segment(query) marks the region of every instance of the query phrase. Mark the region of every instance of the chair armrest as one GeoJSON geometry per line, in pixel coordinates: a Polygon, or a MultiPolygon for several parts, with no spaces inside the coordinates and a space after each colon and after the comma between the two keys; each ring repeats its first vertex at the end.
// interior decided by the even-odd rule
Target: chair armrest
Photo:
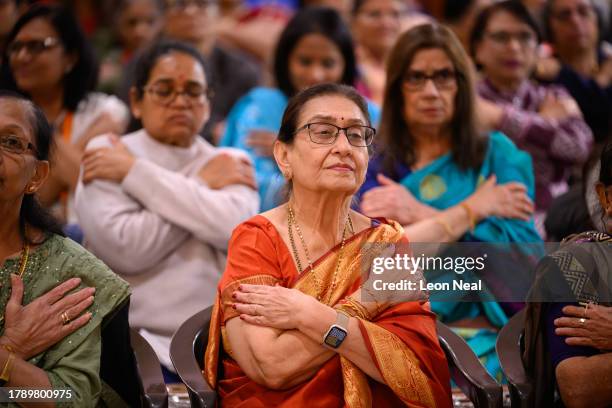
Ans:
{"type": "Polygon", "coordinates": [[[496,342],[496,351],[498,355],[501,367],[508,381],[510,396],[512,407],[527,407],[531,406],[532,391],[533,391],[531,380],[529,376],[526,372],[522,361],[521,344],[521,339],[524,330],[525,310],[523,309],[512,317],[506,325],[501,329],[496,342]]]}
{"type": "Polygon", "coordinates": [[[143,406],[150,408],[168,408],[168,393],[164,381],[159,361],[154,351],[147,341],[134,329],[130,329],[130,340],[137,364],[138,371],[144,394],[143,406]]]}
{"type": "Polygon", "coordinates": [[[446,355],[450,369],[451,377],[457,385],[468,397],[475,407],[497,407],[501,408],[503,405],[502,392],[502,386],[493,379],[480,362],[465,340],[455,333],[447,326],[440,322],[437,322],[438,339],[446,355]]]}
{"type": "Polygon", "coordinates": [[[194,340],[199,336],[203,345],[207,344],[212,306],[195,314],[182,324],[172,338],[170,346],[170,354],[171,360],[179,376],[187,388],[192,407],[205,408],[215,407],[216,394],[215,390],[212,390],[204,378],[201,365],[204,361],[198,361],[194,352],[194,340]]]}

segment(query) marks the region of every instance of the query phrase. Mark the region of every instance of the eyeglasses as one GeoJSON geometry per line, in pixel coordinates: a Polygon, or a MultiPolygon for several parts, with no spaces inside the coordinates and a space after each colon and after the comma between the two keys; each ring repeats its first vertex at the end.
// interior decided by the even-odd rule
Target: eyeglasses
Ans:
{"type": "Polygon", "coordinates": [[[0,149],[6,152],[20,155],[25,154],[28,150],[32,151],[36,156],[38,152],[33,144],[13,134],[2,134],[0,137],[0,149]]]}
{"type": "Polygon", "coordinates": [[[165,82],[159,82],[143,88],[143,90],[149,93],[154,101],[164,106],[168,106],[176,99],[178,95],[183,95],[190,105],[203,105],[214,96],[213,92],[209,89],[205,89],[202,84],[195,82],[188,82],[182,91],[175,89],[173,85],[165,82]]]}
{"type": "Polygon", "coordinates": [[[496,43],[500,45],[507,45],[513,40],[511,39],[516,39],[520,45],[524,48],[531,47],[535,46],[536,42],[536,37],[533,33],[528,31],[524,31],[513,33],[505,31],[498,31],[496,32],[492,32],[486,33],[486,36],[496,43]]]}
{"type": "Polygon", "coordinates": [[[217,6],[219,1],[215,0],[165,0],[164,4],[166,8],[171,9],[179,9],[187,7],[191,5],[202,8],[206,7],[217,6]]]}
{"type": "Polygon", "coordinates": [[[437,89],[447,89],[453,87],[456,83],[457,74],[452,69],[443,69],[434,71],[431,75],[427,75],[425,72],[413,70],[409,70],[404,76],[403,80],[409,90],[419,90],[425,87],[428,80],[432,80],[437,89]]]}
{"type": "Polygon", "coordinates": [[[570,8],[564,8],[551,13],[551,16],[555,19],[565,22],[569,21],[575,12],[579,17],[586,18],[591,16],[594,14],[594,10],[591,6],[583,4],[578,6],[574,9],[570,8]]]}
{"type": "Polygon", "coordinates": [[[18,55],[21,51],[25,49],[30,56],[35,56],[40,54],[45,51],[54,47],[59,44],[59,39],[52,37],[48,37],[41,40],[19,41],[14,41],[7,47],[7,51],[10,56],[14,56],[18,55]]]}
{"type": "Polygon", "coordinates": [[[329,145],[334,144],[338,137],[341,131],[344,131],[348,141],[352,146],[359,147],[366,147],[372,144],[376,131],[375,129],[369,126],[361,125],[355,125],[343,128],[329,123],[309,123],[296,130],[296,133],[302,130],[307,129],[311,141],[316,144],[329,145]]]}

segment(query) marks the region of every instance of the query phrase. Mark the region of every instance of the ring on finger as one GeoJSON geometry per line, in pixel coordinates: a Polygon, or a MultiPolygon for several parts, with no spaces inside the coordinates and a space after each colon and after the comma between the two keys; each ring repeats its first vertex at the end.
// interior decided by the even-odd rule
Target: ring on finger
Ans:
{"type": "Polygon", "coordinates": [[[581,325],[584,325],[586,321],[587,320],[583,317],[584,318],[580,318],[579,321],[581,325]]]}
{"type": "Polygon", "coordinates": [[[63,312],[61,315],[62,323],[65,325],[69,323],[70,323],[71,320],[68,315],[67,312],[63,312]]]}

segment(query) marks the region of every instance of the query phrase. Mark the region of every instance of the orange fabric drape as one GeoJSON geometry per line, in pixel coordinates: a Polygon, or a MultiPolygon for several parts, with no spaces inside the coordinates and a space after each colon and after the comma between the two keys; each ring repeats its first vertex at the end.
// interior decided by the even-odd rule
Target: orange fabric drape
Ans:
{"type": "Polygon", "coordinates": [[[211,322],[209,341],[205,357],[205,378],[219,393],[221,406],[234,407],[304,406],[329,407],[394,407],[404,405],[412,407],[451,407],[449,372],[444,354],[437,340],[435,317],[426,303],[412,302],[402,303],[388,309],[372,321],[360,320],[360,328],[371,355],[385,379],[385,385],[372,380],[350,361],[337,355],[326,362],[311,379],[290,389],[278,391],[269,389],[250,380],[231,357],[224,331],[224,323],[238,314],[232,307],[231,293],[242,283],[272,285],[277,284],[298,289],[315,297],[322,288],[321,298],[331,307],[358,289],[361,283],[361,250],[364,244],[379,242],[390,243],[404,241],[402,227],[386,220],[355,235],[346,241],[342,260],[335,285],[330,284],[338,259],[338,246],[314,262],[313,270],[307,269],[299,276],[289,250],[273,225],[264,216],[257,216],[236,228],[230,242],[228,260],[225,272],[221,280],[211,322]],[[219,358],[222,369],[222,378],[217,377],[219,358]],[[225,352],[219,357],[220,344],[224,345],[225,352]]]}

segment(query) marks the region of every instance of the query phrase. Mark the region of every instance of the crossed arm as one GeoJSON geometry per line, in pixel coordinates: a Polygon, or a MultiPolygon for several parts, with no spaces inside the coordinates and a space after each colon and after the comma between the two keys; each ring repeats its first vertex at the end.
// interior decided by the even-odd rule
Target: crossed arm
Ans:
{"type": "Polygon", "coordinates": [[[323,337],[331,325],[335,323],[337,311],[298,290],[289,288],[242,284],[241,289],[235,292],[236,309],[241,315],[226,322],[226,330],[232,350],[232,355],[249,378],[258,383],[272,389],[283,389],[291,387],[313,377],[326,362],[337,354],[346,358],[357,366],[369,376],[379,382],[385,382],[369,352],[357,319],[352,317],[349,320],[347,337],[338,349],[329,349],[322,345],[323,337]]]}

